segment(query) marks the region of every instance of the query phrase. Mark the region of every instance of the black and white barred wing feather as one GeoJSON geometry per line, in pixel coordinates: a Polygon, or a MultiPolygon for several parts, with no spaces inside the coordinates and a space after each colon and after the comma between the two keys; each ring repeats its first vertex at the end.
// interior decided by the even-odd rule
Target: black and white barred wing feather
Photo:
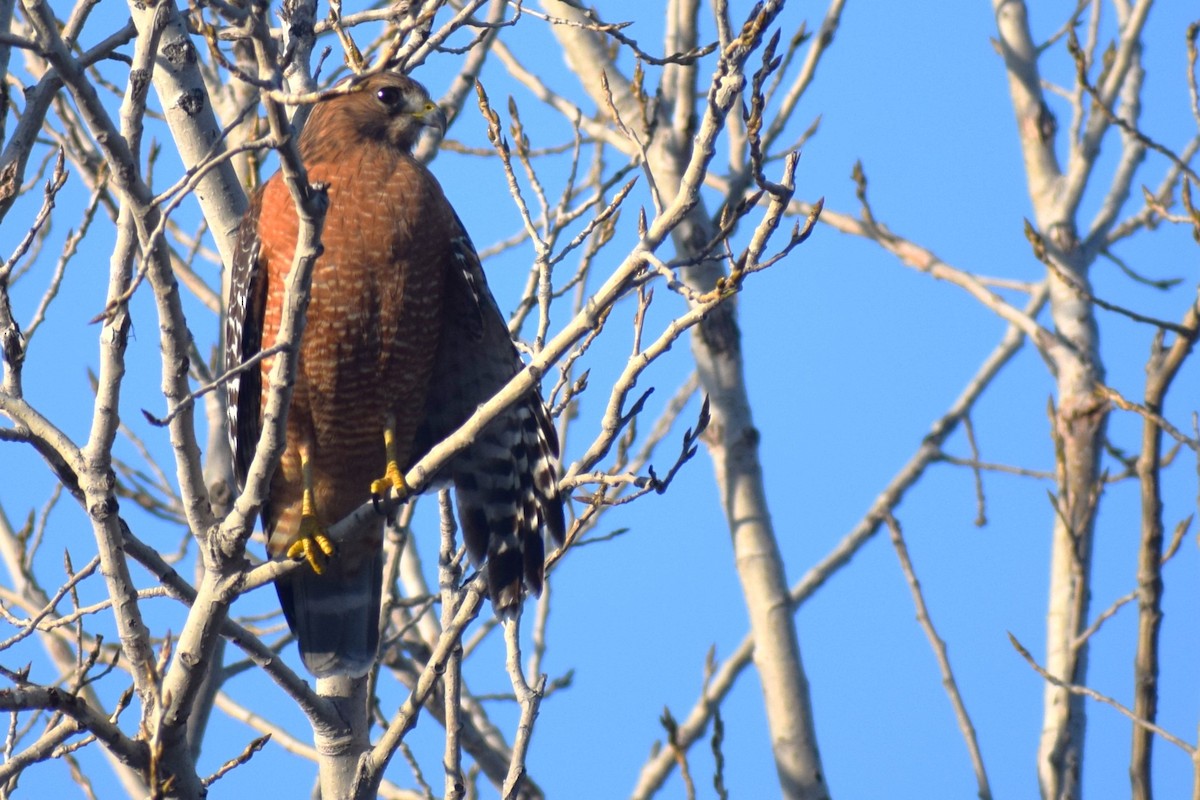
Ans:
{"type": "MultiPolygon", "coordinates": [[[[225,370],[238,367],[261,350],[262,323],[266,299],[266,280],[259,267],[260,240],[255,226],[262,197],[260,193],[252,198],[250,211],[243,220],[239,229],[230,278],[230,287],[225,322],[225,370]]],[[[235,477],[239,491],[243,488],[260,434],[261,398],[261,370],[256,366],[242,371],[226,384],[228,427],[235,477]]]]}
{"type": "MultiPolygon", "coordinates": [[[[453,481],[464,540],[473,563],[486,562],[493,606],[499,614],[514,612],[522,601],[522,583],[537,595],[543,584],[545,549],[541,533],[544,529],[559,546],[566,540],[563,502],[558,490],[558,440],[548,410],[537,392],[532,391],[490,423],[467,449],[456,456],[440,477],[453,481]]],[[[417,458],[455,430],[524,367],[504,319],[488,287],[476,252],[460,221],[454,245],[456,264],[447,270],[446,306],[436,370],[428,394],[425,422],[417,443],[417,458]]]]}

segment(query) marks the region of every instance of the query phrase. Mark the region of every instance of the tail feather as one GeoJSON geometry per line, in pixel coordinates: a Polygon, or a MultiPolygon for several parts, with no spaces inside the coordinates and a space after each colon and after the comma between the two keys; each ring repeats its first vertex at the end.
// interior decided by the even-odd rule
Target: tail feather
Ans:
{"type": "Polygon", "coordinates": [[[324,572],[319,575],[306,566],[276,581],[277,593],[290,629],[295,633],[303,663],[309,672],[319,678],[339,675],[358,677],[366,674],[375,662],[379,641],[379,621],[381,604],[383,555],[377,537],[370,546],[357,553],[337,553],[329,562],[324,572]]]}

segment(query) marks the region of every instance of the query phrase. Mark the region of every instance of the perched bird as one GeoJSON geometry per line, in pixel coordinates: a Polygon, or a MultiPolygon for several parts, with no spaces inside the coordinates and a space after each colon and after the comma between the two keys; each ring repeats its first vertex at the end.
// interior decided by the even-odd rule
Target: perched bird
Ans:
{"type": "MultiPolygon", "coordinates": [[[[316,676],[365,674],[372,667],[378,647],[382,565],[382,520],[373,520],[335,548],[324,532],[372,497],[394,487],[407,492],[401,475],[435,444],[452,432],[523,367],[466,231],[435,178],[410,152],[425,125],[445,130],[445,116],[420,84],[400,74],[384,73],[353,84],[350,91],[314,105],[298,144],[310,181],[328,184],[328,206],[286,426],[286,447],[261,512],[271,557],[305,559],[309,564],[276,583],[280,600],[307,669],[316,676]]],[[[453,482],[459,519],[469,555],[477,565],[486,562],[491,599],[497,613],[515,612],[523,600],[523,585],[539,594],[544,570],[543,528],[561,545],[566,525],[556,477],[557,438],[541,396],[533,392],[494,421],[436,477],[453,482]]],[[[226,364],[239,365],[276,341],[298,230],[296,208],[278,173],[258,190],[239,229],[226,321],[226,364]]],[[[229,381],[230,433],[239,488],[243,485],[260,435],[271,357],[229,381]]]]}

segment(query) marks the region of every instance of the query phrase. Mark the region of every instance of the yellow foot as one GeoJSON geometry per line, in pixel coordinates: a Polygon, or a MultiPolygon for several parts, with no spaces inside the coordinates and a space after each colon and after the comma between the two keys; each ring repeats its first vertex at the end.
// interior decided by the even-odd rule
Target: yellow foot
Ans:
{"type": "Polygon", "coordinates": [[[387,498],[390,489],[394,488],[399,492],[401,502],[410,494],[410,489],[405,481],[404,477],[395,461],[389,459],[385,474],[382,478],[372,482],[370,490],[375,499],[377,505],[380,500],[387,498]]]}
{"type": "Polygon", "coordinates": [[[302,558],[310,564],[314,572],[319,575],[323,573],[329,560],[336,552],[333,544],[320,527],[315,516],[305,515],[301,519],[299,538],[290,545],[286,553],[287,558],[302,558]]]}

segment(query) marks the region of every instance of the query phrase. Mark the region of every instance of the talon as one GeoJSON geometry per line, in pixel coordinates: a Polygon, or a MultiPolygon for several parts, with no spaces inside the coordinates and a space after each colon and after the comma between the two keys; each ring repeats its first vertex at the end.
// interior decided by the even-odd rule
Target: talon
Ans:
{"type": "Polygon", "coordinates": [[[335,548],[332,542],[321,529],[315,516],[304,515],[301,520],[299,538],[291,544],[286,553],[287,557],[295,559],[302,558],[307,561],[315,573],[319,575],[323,573],[330,559],[335,553],[335,548]]]}
{"type": "Polygon", "coordinates": [[[372,482],[370,490],[377,502],[387,497],[389,490],[395,488],[399,494],[402,500],[410,493],[410,489],[405,481],[404,477],[397,464],[394,460],[389,460],[386,471],[383,477],[372,482]]]}
{"type": "Polygon", "coordinates": [[[395,437],[395,419],[389,416],[385,422],[384,431],[384,439],[387,464],[385,473],[383,477],[372,482],[370,489],[376,510],[380,511],[380,501],[386,498],[390,489],[396,489],[402,502],[411,492],[398,465],[398,455],[395,437]]]}
{"type": "Polygon", "coordinates": [[[326,535],[317,518],[315,507],[311,461],[306,448],[301,448],[301,460],[303,491],[302,495],[301,518],[296,540],[290,544],[286,552],[286,556],[293,559],[302,558],[309,563],[315,574],[320,575],[324,572],[329,560],[335,553],[334,544],[326,535]]]}

